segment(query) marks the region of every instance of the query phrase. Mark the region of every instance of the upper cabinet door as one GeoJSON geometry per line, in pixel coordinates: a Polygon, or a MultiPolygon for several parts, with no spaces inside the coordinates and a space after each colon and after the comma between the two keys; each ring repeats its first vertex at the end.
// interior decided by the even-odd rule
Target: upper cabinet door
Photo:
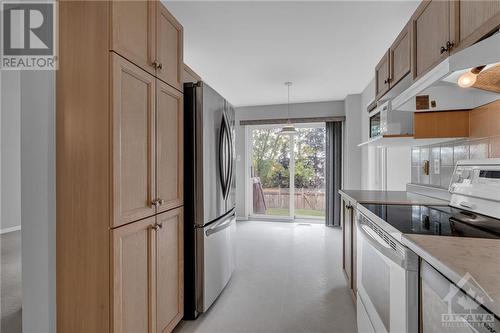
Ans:
{"type": "Polygon", "coordinates": [[[183,316],[184,284],[184,257],[183,240],[184,236],[183,231],[183,212],[182,207],[156,216],[158,225],[156,243],[156,303],[157,304],[156,311],[157,318],[156,323],[157,333],[162,333],[171,332],[183,316]]]}
{"type": "Polygon", "coordinates": [[[155,36],[156,15],[155,10],[157,1],[110,1],[111,11],[111,49],[150,73],[155,75],[155,36]]]}
{"type": "Polygon", "coordinates": [[[152,203],[155,195],[155,78],[146,72],[120,57],[111,53],[113,67],[112,84],[113,144],[113,217],[112,226],[116,227],[155,214],[156,210],[152,203]]]}
{"type": "Polygon", "coordinates": [[[375,94],[377,100],[385,94],[389,90],[390,84],[389,86],[390,76],[390,57],[389,52],[386,52],[383,57],[378,64],[375,69],[375,90],[376,88],[375,94]]]}
{"type": "Polygon", "coordinates": [[[476,42],[489,33],[498,28],[500,24],[500,0],[478,0],[474,1],[466,0],[462,0],[458,1],[454,1],[451,5],[455,7],[453,12],[458,13],[459,37],[459,46],[452,50],[456,52],[465,48],[476,42]]]}
{"type": "Polygon", "coordinates": [[[183,29],[179,22],[174,18],[162,4],[158,1],[157,12],[156,52],[157,66],[157,77],[179,90],[182,91],[183,87],[182,79],[183,71],[183,29]]]}
{"type": "Polygon", "coordinates": [[[129,332],[154,332],[155,316],[155,286],[156,282],[155,261],[156,238],[155,231],[155,216],[147,219],[118,228],[112,230],[112,266],[111,270],[112,276],[112,332],[116,333],[129,332]]]}
{"type": "Polygon", "coordinates": [[[411,69],[411,38],[410,29],[411,25],[407,25],[399,35],[396,40],[390,48],[389,52],[390,64],[390,71],[389,82],[391,88],[396,85],[399,81],[409,73],[411,69]]]}
{"type": "Polygon", "coordinates": [[[183,203],[183,129],[183,94],[170,86],[158,80],[157,83],[157,106],[156,115],[157,131],[156,135],[157,141],[156,167],[157,177],[156,187],[157,191],[158,208],[158,212],[168,210],[182,205],[183,203]]]}
{"type": "Polygon", "coordinates": [[[417,9],[412,18],[415,56],[414,67],[414,78],[419,78],[449,55],[449,48],[447,44],[451,43],[450,38],[450,2],[439,0],[424,0],[417,9]]]}

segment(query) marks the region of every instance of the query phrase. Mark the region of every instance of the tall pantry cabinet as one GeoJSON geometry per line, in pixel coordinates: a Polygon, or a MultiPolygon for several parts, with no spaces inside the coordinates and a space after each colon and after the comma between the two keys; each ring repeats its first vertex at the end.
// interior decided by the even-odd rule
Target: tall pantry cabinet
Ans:
{"type": "Polygon", "coordinates": [[[57,330],[61,332],[171,332],[183,316],[183,125],[182,62],[183,28],[159,1],[64,1],[59,1],[59,68],[57,72],[57,109],[56,113],[57,225],[56,247],[57,257],[57,330]]]}

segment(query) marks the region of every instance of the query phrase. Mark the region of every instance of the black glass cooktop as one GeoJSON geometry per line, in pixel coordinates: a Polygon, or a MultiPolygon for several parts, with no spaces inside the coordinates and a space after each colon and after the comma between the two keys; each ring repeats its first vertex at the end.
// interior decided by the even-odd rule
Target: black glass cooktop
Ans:
{"type": "Polygon", "coordinates": [[[366,208],[401,232],[408,234],[424,234],[463,237],[488,238],[500,238],[500,220],[466,211],[448,206],[397,205],[373,204],[362,204],[366,208]]]}

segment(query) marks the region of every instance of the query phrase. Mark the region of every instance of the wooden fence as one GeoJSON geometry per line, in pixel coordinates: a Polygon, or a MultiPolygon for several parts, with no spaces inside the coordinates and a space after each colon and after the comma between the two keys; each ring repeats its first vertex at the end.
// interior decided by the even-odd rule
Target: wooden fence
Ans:
{"type": "MultiPolygon", "coordinates": [[[[308,189],[303,188],[299,189],[295,188],[295,209],[325,210],[325,194],[322,190],[308,189]]],[[[267,208],[289,208],[290,198],[289,189],[272,188],[263,189],[264,200],[267,208]]]]}

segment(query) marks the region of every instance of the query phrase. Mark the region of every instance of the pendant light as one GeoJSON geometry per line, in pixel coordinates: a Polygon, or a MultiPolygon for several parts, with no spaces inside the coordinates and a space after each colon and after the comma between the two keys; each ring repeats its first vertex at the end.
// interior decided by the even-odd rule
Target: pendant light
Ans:
{"type": "Polygon", "coordinates": [[[295,127],[292,123],[290,119],[290,87],[292,84],[292,82],[285,82],[286,87],[287,86],[288,91],[288,95],[287,114],[287,122],[283,127],[279,134],[288,135],[293,135],[297,134],[297,131],[295,127]]]}

